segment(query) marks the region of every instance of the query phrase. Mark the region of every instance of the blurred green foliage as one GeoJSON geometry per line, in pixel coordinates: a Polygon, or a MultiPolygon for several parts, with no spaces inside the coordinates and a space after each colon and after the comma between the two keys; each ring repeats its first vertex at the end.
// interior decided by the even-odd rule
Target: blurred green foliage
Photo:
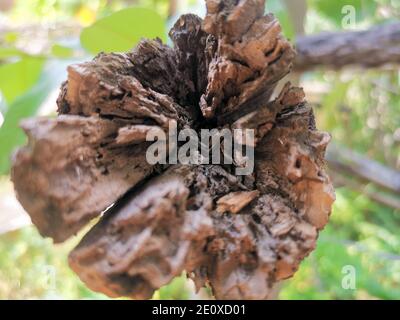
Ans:
{"type": "Polygon", "coordinates": [[[72,48],[67,47],[59,44],[54,44],[51,49],[51,53],[54,57],[61,58],[68,58],[72,57],[74,53],[72,48]]]}
{"type": "Polygon", "coordinates": [[[304,82],[310,82],[310,87],[317,83],[324,86],[320,99],[315,108],[319,126],[333,135],[334,140],[348,147],[394,168],[398,167],[400,151],[399,135],[400,117],[400,98],[399,94],[400,76],[398,70],[389,70],[382,72],[375,70],[367,70],[359,71],[351,70],[340,73],[330,72],[317,72],[306,74],[304,78],[304,82]]]}
{"type": "MultiPolygon", "coordinates": [[[[89,290],[69,268],[67,259],[69,251],[78,243],[79,236],[60,245],[54,245],[51,240],[42,238],[34,227],[30,226],[17,231],[11,232],[0,236],[0,299],[108,299],[105,295],[99,294],[89,290]]],[[[185,275],[183,275],[173,280],[170,284],[160,289],[154,296],[155,299],[188,299],[190,296],[185,275]]]]}
{"type": "MultiPolygon", "coordinates": [[[[10,154],[15,147],[24,143],[25,138],[18,126],[20,120],[38,113],[39,108],[65,76],[65,66],[72,62],[86,60],[99,51],[124,51],[130,49],[142,37],[155,37],[166,38],[166,20],[169,13],[167,0],[90,0],[40,0],[18,1],[6,15],[14,25],[22,25],[27,21],[45,28],[49,23],[74,22],[83,30],[80,41],[74,36],[75,43],[63,41],[69,36],[50,38],[40,52],[26,50],[29,46],[23,40],[25,31],[10,30],[0,35],[0,111],[6,119],[0,129],[0,174],[8,174],[10,154]],[[133,5],[138,7],[125,9],[133,5]]],[[[317,248],[304,262],[293,279],[285,282],[280,297],[284,299],[400,299],[400,212],[379,205],[361,194],[342,187],[337,190],[337,198],[330,223],[320,235],[317,248]],[[356,269],[356,290],[347,290],[342,288],[343,268],[349,264],[356,269]]],[[[331,132],[334,140],[394,168],[400,167],[400,73],[395,70],[369,70],[371,71],[313,72],[303,75],[303,82],[316,114],[319,128],[331,132]]],[[[55,298],[102,299],[107,297],[92,292],[84,286],[68,267],[67,254],[79,239],[73,239],[62,245],[53,245],[50,240],[41,238],[34,227],[27,227],[20,230],[0,235],[0,299],[13,298],[55,298]]],[[[309,0],[306,29],[308,33],[330,30],[340,30],[344,5],[353,5],[356,10],[357,27],[367,27],[377,23],[400,19],[400,0],[356,0],[344,1],[309,0]]],[[[155,293],[155,299],[185,299],[193,297],[192,289],[183,275],[155,293]]],[[[296,36],[290,19],[282,0],[268,0],[269,8],[281,20],[285,35],[292,39],[296,36]]]]}
{"type": "Polygon", "coordinates": [[[400,213],[377,205],[364,196],[345,188],[339,188],[337,192],[337,198],[330,222],[320,236],[316,250],[306,259],[293,279],[286,282],[281,294],[281,298],[286,299],[400,299],[400,237],[398,231],[400,227],[400,213]],[[347,265],[353,266],[356,271],[356,290],[347,290],[342,287],[343,274],[342,269],[347,265]]]}
{"type": "Polygon", "coordinates": [[[33,86],[38,80],[42,70],[44,62],[44,60],[40,58],[33,57],[24,57],[15,62],[0,65],[0,89],[5,100],[7,104],[11,104],[17,97],[21,95],[33,86]]]}
{"type": "Polygon", "coordinates": [[[141,38],[147,38],[151,39],[159,37],[165,41],[165,21],[153,10],[138,7],[136,8],[130,8],[119,11],[97,21],[92,25],[82,30],[80,39],[82,46],[91,53],[95,54],[102,51],[107,52],[123,52],[131,49],[138,43],[141,38]],[[133,25],[140,27],[133,27],[133,25]]]}
{"type": "Polygon", "coordinates": [[[58,298],[62,299],[85,298],[104,298],[104,296],[99,294],[94,293],[88,289],[80,282],[69,268],[67,260],[68,252],[72,247],[72,243],[54,246],[51,240],[41,238],[33,227],[28,227],[18,231],[9,233],[0,237],[0,299],[54,299],[58,298]]]}

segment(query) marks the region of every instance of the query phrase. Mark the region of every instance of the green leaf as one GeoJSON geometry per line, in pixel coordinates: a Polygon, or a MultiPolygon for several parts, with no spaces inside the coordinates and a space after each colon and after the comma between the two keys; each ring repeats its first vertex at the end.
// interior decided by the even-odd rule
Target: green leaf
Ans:
{"type": "Polygon", "coordinates": [[[44,102],[55,87],[56,88],[61,83],[65,76],[65,67],[72,62],[70,61],[61,62],[59,61],[52,62],[48,62],[47,66],[44,71],[37,84],[15,100],[9,107],[7,112],[3,113],[4,117],[4,122],[0,129],[0,174],[6,174],[9,170],[10,160],[11,154],[16,147],[25,143],[26,137],[19,125],[21,119],[33,116],[44,102]]]}
{"type": "Polygon", "coordinates": [[[15,101],[10,107],[5,115],[4,122],[0,129],[0,174],[4,174],[8,172],[10,163],[10,155],[15,146],[23,144],[25,140],[25,137],[21,129],[18,127],[20,119],[31,116],[34,114],[37,109],[44,101],[47,96],[48,92],[39,85],[33,88],[23,95],[17,98],[15,101]]]}
{"type": "Polygon", "coordinates": [[[94,54],[101,52],[119,52],[128,51],[136,45],[142,37],[149,38],[154,38],[158,37],[165,40],[165,25],[164,20],[154,11],[149,9],[133,7],[119,11],[97,21],[91,26],[86,28],[82,31],[80,39],[83,47],[88,51],[94,54]]]}
{"type": "MultiPolygon", "coordinates": [[[[29,57],[27,56],[20,59],[19,61],[2,65],[0,67],[0,89],[7,103],[10,104],[20,95],[32,87],[38,80],[42,71],[44,63],[44,59],[35,57],[29,57]]],[[[5,54],[5,51],[2,52],[5,54]]]]}
{"type": "Polygon", "coordinates": [[[66,74],[66,68],[69,64],[77,62],[77,60],[55,60],[47,62],[43,73],[36,85],[34,86],[24,94],[16,99],[9,107],[7,112],[3,113],[4,117],[4,122],[0,129],[0,174],[8,173],[9,169],[11,154],[16,147],[25,143],[26,137],[19,125],[21,119],[33,116],[55,88],[58,87],[65,78],[66,74]]]}
{"type": "Polygon", "coordinates": [[[73,56],[74,50],[68,47],[57,44],[54,44],[52,47],[51,52],[53,56],[60,58],[68,58],[73,56]]]}

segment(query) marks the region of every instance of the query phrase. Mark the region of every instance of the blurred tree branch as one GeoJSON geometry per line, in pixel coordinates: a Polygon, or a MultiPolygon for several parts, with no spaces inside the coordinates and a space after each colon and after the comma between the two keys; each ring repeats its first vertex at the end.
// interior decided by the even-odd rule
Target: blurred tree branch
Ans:
{"type": "Polygon", "coordinates": [[[292,23],[297,37],[298,36],[302,35],[306,32],[305,31],[304,27],[307,10],[307,2],[304,0],[284,0],[285,5],[288,11],[288,13],[292,21],[292,23]]]}
{"type": "Polygon", "coordinates": [[[169,18],[173,17],[177,13],[178,9],[178,0],[169,0],[168,17],[169,18]]]}
{"type": "MultiPolygon", "coordinates": [[[[305,31],[305,21],[307,14],[307,4],[306,0],[284,0],[285,7],[288,11],[289,16],[292,22],[296,38],[302,35],[304,35],[305,31]]],[[[278,93],[283,87],[288,80],[294,85],[298,86],[300,85],[301,73],[295,70],[289,74],[286,78],[282,80],[280,85],[276,89],[278,93]]]]}
{"type": "Polygon", "coordinates": [[[15,4],[15,0],[0,0],[0,11],[4,12],[8,12],[9,11],[13,8],[15,4]]]}
{"type": "Polygon", "coordinates": [[[400,210],[400,201],[399,197],[394,195],[390,193],[385,192],[376,190],[376,188],[369,188],[372,186],[369,183],[365,184],[359,181],[355,180],[353,176],[350,177],[346,174],[339,173],[338,171],[335,171],[330,174],[334,183],[335,187],[345,186],[368,197],[369,199],[385,206],[393,209],[400,210]]]}
{"type": "Polygon", "coordinates": [[[400,194],[400,172],[385,166],[345,147],[336,145],[333,142],[327,150],[327,159],[331,167],[336,170],[343,172],[344,171],[358,177],[363,180],[372,182],[394,193],[400,194]]]}
{"type": "Polygon", "coordinates": [[[332,174],[335,184],[342,184],[347,186],[366,195],[371,199],[392,208],[400,210],[400,200],[398,196],[400,195],[400,172],[385,166],[362,155],[350,149],[331,143],[327,151],[327,159],[330,169],[335,172],[332,174]],[[366,190],[363,183],[376,185],[382,187],[391,193],[366,190]],[[350,179],[349,176],[356,179],[350,179]]]}
{"type": "Polygon", "coordinates": [[[370,68],[373,67],[379,67],[388,64],[400,64],[400,22],[380,25],[365,31],[326,33],[298,37],[296,45],[298,54],[295,67],[299,72],[308,71],[317,67],[323,67],[338,70],[346,66],[353,65],[370,68]]]}

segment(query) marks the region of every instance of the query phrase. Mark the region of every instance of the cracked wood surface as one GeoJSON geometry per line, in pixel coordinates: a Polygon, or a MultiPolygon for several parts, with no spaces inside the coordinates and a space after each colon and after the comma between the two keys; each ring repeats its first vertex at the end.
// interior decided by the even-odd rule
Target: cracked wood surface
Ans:
{"type": "Polygon", "coordinates": [[[58,100],[59,117],[26,120],[23,125],[30,142],[15,154],[12,176],[18,198],[43,236],[50,236],[58,243],[73,235],[92,219],[102,214],[100,221],[90,230],[69,256],[70,266],[90,288],[113,297],[126,296],[143,299],[151,297],[155,291],[185,270],[198,289],[208,285],[217,299],[264,299],[270,295],[274,284],[293,275],[301,262],[315,247],[318,233],[327,223],[335,195],[329,178],[325,172],[324,154],[331,136],[317,130],[312,109],[308,106],[302,89],[287,84],[275,100],[270,99],[278,81],[291,71],[295,54],[294,50],[282,35],[279,23],[272,15],[264,15],[264,0],[206,0],[207,15],[204,21],[194,15],[183,15],[169,32],[174,46],[169,47],[156,40],[143,40],[130,53],[100,54],[92,61],[70,66],[58,100]],[[149,144],[143,140],[147,132],[165,131],[172,122],[180,129],[225,128],[255,129],[255,169],[252,175],[235,176],[235,168],[242,164],[236,161],[231,165],[195,165],[149,166],[144,155],[149,144]]]}

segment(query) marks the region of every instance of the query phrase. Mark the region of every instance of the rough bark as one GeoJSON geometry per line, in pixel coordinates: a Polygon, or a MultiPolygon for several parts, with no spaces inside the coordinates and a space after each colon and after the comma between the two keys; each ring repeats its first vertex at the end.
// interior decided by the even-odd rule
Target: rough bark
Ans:
{"type": "Polygon", "coordinates": [[[216,53],[210,63],[208,73],[208,84],[205,92],[201,97],[200,106],[205,118],[212,118],[217,114],[218,123],[230,122],[237,116],[248,113],[258,108],[270,98],[279,80],[289,73],[295,53],[289,43],[281,34],[281,28],[278,21],[271,15],[263,15],[265,1],[260,0],[252,1],[206,1],[208,13],[203,24],[204,30],[215,37],[217,41],[216,53]]]}
{"type": "MultiPolygon", "coordinates": [[[[295,51],[282,36],[279,24],[271,15],[264,16],[264,0],[207,0],[207,15],[204,21],[193,15],[182,16],[169,33],[174,44],[171,49],[157,40],[144,40],[131,52],[124,54],[101,54],[93,61],[69,67],[68,81],[63,85],[58,102],[60,116],[55,119],[34,119],[24,124],[31,142],[15,154],[13,178],[19,199],[42,234],[60,242],[80,229],[86,222],[114,204],[71,253],[69,259],[70,266],[90,288],[114,297],[150,298],[154,291],[185,271],[198,287],[210,286],[217,299],[262,299],[268,297],[275,283],[292,276],[302,260],[314,249],[319,231],[327,223],[334,197],[332,185],[324,170],[324,153],[331,136],[316,129],[312,108],[307,105],[302,89],[287,84],[275,100],[269,100],[277,83],[290,71],[295,51]],[[172,122],[180,128],[223,128],[255,130],[255,170],[248,176],[235,176],[235,168],[243,166],[239,157],[230,165],[195,165],[149,166],[143,158],[144,150],[149,145],[143,139],[150,130],[166,130],[172,122]]],[[[250,143],[235,137],[238,144],[250,143]]]]}
{"type": "Polygon", "coordinates": [[[365,31],[344,32],[332,33],[323,33],[315,35],[305,36],[297,38],[296,49],[298,54],[295,63],[295,71],[302,72],[318,67],[330,68],[336,70],[340,69],[346,66],[354,66],[370,68],[373,67],[379,67],[390,64],[397,65],[400,63],[400,24],[399,22],[377,26],[365,31]]]}
{"type": "Polygon", "coordinates": [[[28,146],[20,149],[14,158],[13,179],[18,199],[30,215],[33,222],[38,228],[42,235],[52,237],[55,242],[63,241],[75,233],[94,217],[98,215],[134,185],[152,172],[152,168],[147,163],[144,155],[145,145],[139,145],[135,148],[125,148],[111,147],[115,142],[119,128],[117,122],[92,117],[86,118],[75,116],[60,116],[55,119],[34,119],[23,122],[23,127],[29,138],[28,146]]]}

